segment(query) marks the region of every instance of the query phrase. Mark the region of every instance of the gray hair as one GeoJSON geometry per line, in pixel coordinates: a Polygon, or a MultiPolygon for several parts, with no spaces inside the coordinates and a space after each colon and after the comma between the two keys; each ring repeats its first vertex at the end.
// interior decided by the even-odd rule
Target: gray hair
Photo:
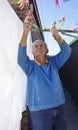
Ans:
{"type": "Polygon", "coordinates": [[[46,48],[47,46],[47,45],[45,41],[39,39],[35,40],[32,44],[32,48],[34,44],[37,43],[41,42],[45,44],[46,48]]]}

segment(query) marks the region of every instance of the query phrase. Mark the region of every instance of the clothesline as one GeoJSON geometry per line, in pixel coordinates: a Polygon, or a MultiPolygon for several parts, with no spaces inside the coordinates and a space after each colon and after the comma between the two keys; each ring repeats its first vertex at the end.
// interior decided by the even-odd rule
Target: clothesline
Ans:
{"type": "MultiPolygon", "coordinates": [[[[58,29],[58,31],[64,33],[64,32],[73,33],[78,33],[78,31],[71,30],[63,29],[58,29]]],[[[51,29],[46,29],[38,28],[38,30],[43,31],[49,32],[50,30],[51,29]]]]}
{"type": "MultiPolygon", "coordinates": [[[[63,29],[58,29],[58,32],[60,32],[64,35],[70,36],[71,37],[78,38],[78,36],[76,36],[69,33],[73,33],[77,34],[78,32],[78,31],[71,30],[63,29]]],[[[45,32],[50,32],[50,29],[37,28],[32,28],[32,31],[36,31],[39,30],[45,32]]]]}

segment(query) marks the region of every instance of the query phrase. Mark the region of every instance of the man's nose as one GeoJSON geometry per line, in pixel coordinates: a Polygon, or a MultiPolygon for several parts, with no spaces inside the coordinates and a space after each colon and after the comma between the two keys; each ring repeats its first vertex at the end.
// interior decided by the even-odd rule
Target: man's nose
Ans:
{"type": "Polygon", "coordinates": [[[41,48],[41,46],[38,46],[38,48],[41,48]]]}

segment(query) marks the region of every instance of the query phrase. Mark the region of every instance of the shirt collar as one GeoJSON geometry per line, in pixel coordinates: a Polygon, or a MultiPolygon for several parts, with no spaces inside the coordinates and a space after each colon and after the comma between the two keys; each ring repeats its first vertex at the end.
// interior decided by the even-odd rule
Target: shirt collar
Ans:
{"type": "Polygon", "coordinates": [[[48,60],[46,58],[46,63],[47,64],[43,65],[38,61],[35,59],[34,59],[37,64],[40,65],[44,66],[48,64],[48,60]]]}

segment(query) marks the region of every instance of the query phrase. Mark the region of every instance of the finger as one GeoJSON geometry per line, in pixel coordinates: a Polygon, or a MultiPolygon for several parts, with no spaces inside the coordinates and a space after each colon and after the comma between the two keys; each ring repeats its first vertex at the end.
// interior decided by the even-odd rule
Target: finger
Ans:
{"type": "Polygon", "coordinates": [[[51,26],[51,30],[52,29],[56,26],[56,22],[54,21],[51,26]]]}
{"type": "Polygon", "coordinates": [[[56,21],[55,20],[52,24],[52,25],[56,25],[56,21]]]}
{"type": "Polygon", "coordinates": [[[25,21],[24,24],[26,25],[29,24],[27,25],[32,25],[32,23],[28,21],[25,21]]]}
{"type": "Polygon", "coordinates": [[[33,24],[27,21],[26,22],[25,24],[24,22],[24,28],[26,29],[27,28],[31,29],[32,25],[33,24]]]}
{"type": "Polygon", "coordinates": [[[33,16],[27,16],[24,21],[25,23],[27,21],[32,22],[34,18],[33,16]]]}
{"type": "Polygon", "coordinates": [[[50,30],[51,33],[53,33],[55,29],[55,26],[53,24],[50,30]]]}
{"type": "Polygon", "coordinates": [[[24,23],[25,26],[29,25],[27,26],[32,26],[33,23],[27,20],[25,20],[24,23]]]}
{"type": "Polygon", "coordinates": [[[50,31],[53,32],[56,27],[56,21],[54,21],[51,26],[51,27],[50,31]]]}

